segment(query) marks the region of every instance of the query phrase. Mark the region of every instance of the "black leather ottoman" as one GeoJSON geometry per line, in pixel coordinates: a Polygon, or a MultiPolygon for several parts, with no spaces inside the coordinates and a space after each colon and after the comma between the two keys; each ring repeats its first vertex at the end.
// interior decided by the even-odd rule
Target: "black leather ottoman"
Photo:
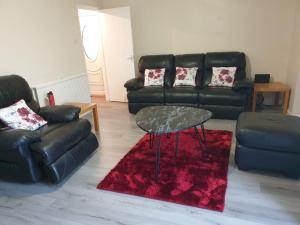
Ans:
{"type": "Polygon", "coordinates": [[[239,115],[237,123],[236,132],[237,146],[236,144],[235,160],[239,169],[244,170],[262,170],[279,173],[292,178],[300,178],[300,118],[295,116],[289,116],[271,113],[263,113],[245,112],[239,115]]]}

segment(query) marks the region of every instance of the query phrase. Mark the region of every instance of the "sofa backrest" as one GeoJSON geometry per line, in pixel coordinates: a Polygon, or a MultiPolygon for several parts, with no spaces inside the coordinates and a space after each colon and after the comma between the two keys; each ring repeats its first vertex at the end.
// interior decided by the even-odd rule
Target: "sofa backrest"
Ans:
{"type": "Polygon", "coordinates": [[[7,76],[0,76],[0,108],[3,108],[11,105],[22,99],[24,99],[26,103],[33,111],[37,112],[39,111],[39,107],[38,103],[34,100],[33,96],[32,91],[25,79],[20,76],[16,75],[9,75],[7,76]]]}
{"type": "MultiPolygon", "coordinates": [[[[198,67],[198,69],[196,77],[196,85],[199,86],[201,85],[202,75],[203,77],[204,65],[204,54],[185,54],[183,55],[176,55],[175,58],[175,68],[178,67],[190,68],[194,67],[198,67]]],[[[172,78],[172,86],[176,78],[175,77],[176,73],[174,71],[172,78]]]]}
{"type": "Polygon", "coordinates": [[[138,64],[139,76],[144,78],[144,75],[145,69],[159,69],[164,68],[166,69],[165,74],[164,81],[164,85],[167,87],[171,87],[173,83],[172,82],[172,78],[174,71],[174,56],[172,55],[148,55],[146,56],[142,56],[140,59],[138,64]]]}
{"type": "Polygon", "coordinates": [[[205,57],[205,67],[204,74],[202,82],[202,86],[206,86],[211,82],[212,72],[212,67],[237,67],[236,75],[235,76],[235,80],[241,80],[246,78],[246,63],[245,54],[241,52],[210,52],[212,53],[207,53],[205,57]]]}

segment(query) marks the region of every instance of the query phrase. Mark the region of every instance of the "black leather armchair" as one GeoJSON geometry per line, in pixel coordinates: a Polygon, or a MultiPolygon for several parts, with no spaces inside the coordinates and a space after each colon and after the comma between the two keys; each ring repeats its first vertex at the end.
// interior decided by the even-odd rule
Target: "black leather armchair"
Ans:
{"type": "Polygon", "coordinates": [[[59,183],[72,173],[72,171],[85,161],[98,146],[98,142],[95,136],[91,131],[91,126],[88,120],[83,119],[79,119],[80,108],[72,106],[39,107],[38,103],[34,101],[30,87],[22,77],[16,75],[0,76],[0,107],[6,107],[22,99],[24,99],[30,108],[48,121],[47,125],[35,131],[30,131],[18,129],[10,129],[1,124],[0,135],[0,179],[21,182],[37,182],[43,179],[48,179],[54,183],[59,183]]]}

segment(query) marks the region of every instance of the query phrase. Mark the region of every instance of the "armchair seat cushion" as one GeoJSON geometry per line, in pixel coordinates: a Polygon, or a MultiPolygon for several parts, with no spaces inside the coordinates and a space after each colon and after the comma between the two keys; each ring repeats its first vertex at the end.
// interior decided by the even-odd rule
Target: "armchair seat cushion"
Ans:
{"type": "Polygon", "coordinates": [[[200,104],[205,105],[223,105],[228,106],[226,105],[235,106],[244,106],[247,104],[248,98],[247,100],[247,95],[246,93],[240,92],[235,91],[230,88],[223,88],[220,87],[216,88],[206,88],[199,91],[199,100],[200,104]]]}
{"type": "Polygon", "coordinates": [[[63,123],[57,124],[47,125],[36,131],[41,136],[41,141],[33,144],[31,146],[34,156],[37,160],[42,162],[47,165],[52,163],[61,156],[63,155],[82,140],[89,136],[91,132],[91,126],[88,120],[83,119],[79,119],[68,123],[63,123]]]}
{"type": "Polygon", "coordinates": [[[165,93],[166,103],[186,103],[197,104],[198,100],[198,90],[196,87],[188,86],[184,86],[180,87],[175,87],[168,89],[165,90],[165,93]]]}
{"type": "Polygon", "coordinates": [[[127,95],[128,99],[129,102],[134,103],[164,103],[164,96],[163,91],[164,93],[163,87],[144,87],[140,89],[135,91],[129,91],[127,95]]]}

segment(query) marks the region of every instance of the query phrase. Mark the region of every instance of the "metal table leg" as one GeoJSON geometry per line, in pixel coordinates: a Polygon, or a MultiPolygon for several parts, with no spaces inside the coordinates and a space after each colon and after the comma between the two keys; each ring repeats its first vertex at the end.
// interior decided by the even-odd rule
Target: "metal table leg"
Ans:
{"type": "Polygon", "coordinates": [[[149,142],[150,149],[151,148],[153,148],[154,136],[154,134],[150,133],[148,133],[150,137],[149,142]]]}
{"type": "Polygon", "coordinates": [[[159,180],[160,166],[160,149],[161,139],[161,135],[157,134],[155,134],[153,135],[154,141],[154,143],[155,147],[154,145],[156,152],[156,169],[155,173],[156,175],[156,179],[159,180]]]}
{"type": "Polygon", "coordinates": [[[205,151],[206,149],[206,135],[205,131],[204,126],[205,125],[201,124],[202,134],[203,137],[200,136],[202,135],[200,135],[198,130],[197,127],[194,127],[195,132],[199,140],[200,145],[204,147],[205,151]]]}
{"type": "Polygon", "coordinates": [[[178,144],[179,146],[179,132],[176,132],[176,159],[178,157],[179,151],[178,144]]]}
{"type": "Polygon", "coordinates": [[[204,126],[204,124],[201,124],[201,127],[203,139],[203,143],[207,144],[206,143],[206,134],[204,126]]]}

